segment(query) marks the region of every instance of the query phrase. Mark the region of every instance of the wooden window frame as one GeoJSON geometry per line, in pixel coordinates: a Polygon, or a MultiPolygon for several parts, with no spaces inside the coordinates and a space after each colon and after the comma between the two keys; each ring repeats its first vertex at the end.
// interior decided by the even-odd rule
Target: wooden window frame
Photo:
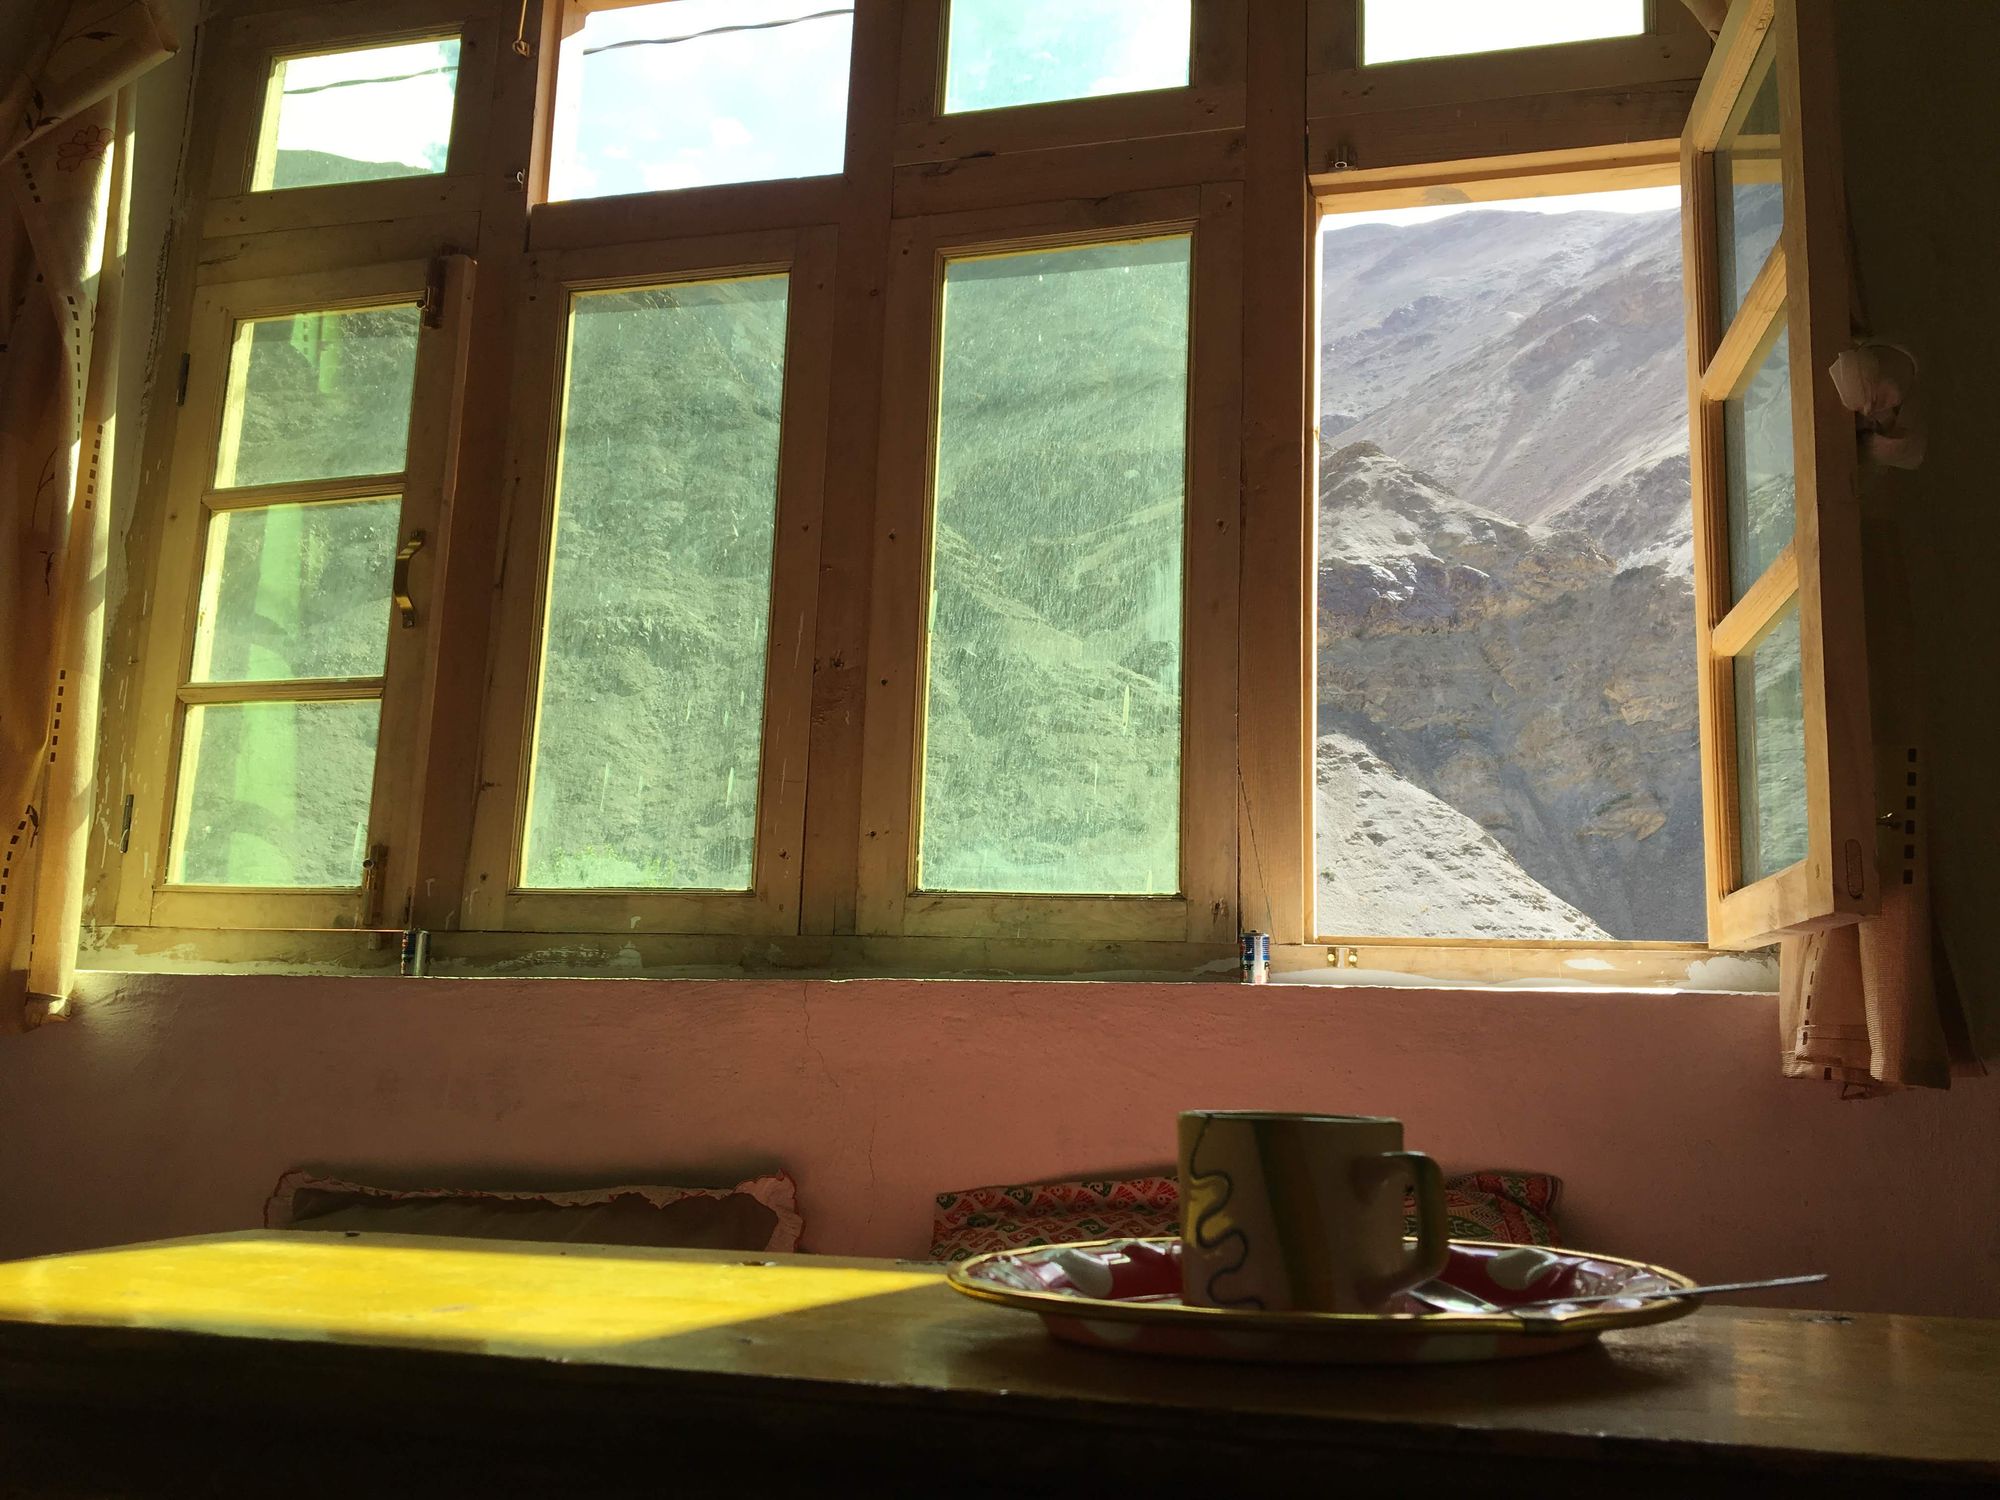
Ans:
{"type": "Polygon", "coordinates": [[[1710,50],[1710,40],[1679,0],[1651,0],[1646,32],[1635,36],[1361,65],[1360,0],[1309,0],[1308,171],[1316,175],[1495,159],[1496,165],[1531,155],[1678,137],[1689,100],[1688,80],[1699,77],[1710,50]]]}
{"type": "Polygon", "coordinates": [[[1188,84],[1176,87],[947,113],[943,111],[950,0],[904,0],[903,39],[893,157],[898,168],[971,163],[1019,153],[1177,137],[1211,131],[1241,131],[1245,116],[1244,62],[1249,0],[1193,0],[1188,84]]]}
{"type": "Polygon", "coordinates": [[[311,229],[364,222],[463,213],[477,208],[490,148],[486,126],[496,55],[502,48],[504,0],[352,0],[340,6],[251,14],[213,23],[220,34],[218,59],[204,78],[228,77],[232,84],[220,91],[201,224],[206,237],[311,229]],[[456,34],[461,44],[450,141],[445,172],[350,183],[252,191],[250,185],[272,68],[280,56],[345,51],[456,34]]]}
{"type": "Polygon", "coordinates": [[[1236,446],[1240,407],[1238,288],[1241,254],[1236,190],[1225,185],[898,222],[894,229],[880,463],[882,502],[878,512],[865,736],[858,930],[864,933],[940,937],[1048,937],[1161,942],[1228,942],[1233,938],[1236,889],[1233,799],[1235,681],[1229,651],[1237,585],[1236,446]],[[1174,232],[1193,236],[1187,483],[1183,536],[1184,576],[1180,890],[1165,896],[1001,894],[919,891],[914,882],[921,782],[926,607],[929,591],[943,269],[946,257],[1041,248],[1065,248],[1174,232]],[[1221,350],[1220,357],[1196,358],[1196,350],[1221,350]]]}
{"type": "Polygon", "coordinates": [[[142,879],[121,881],[116,908],[120,925],[305,929],[380,926],[380,894],[407,877],[418,746],[428,717],[427,676],[437,639],[427,583],[441,561],[434,546],[411,557],[408,580],[417,624],[403,629],[383,598],[387,651],[379,690],[335,692],[341,684],[230,684],[225,692],[187,681],[210,519],[217,512],[393,493],[402,498],[397,537],[442,545],[448,533],[473,274],[470,260],[454,257],[223,283],[200,289],[194,298],[186,400],[181,412],[151,593],[150,620],[127,788],[131,801],[127,840],[141,857],[142,879]],[[167,882],[186,708],[202,701],[274,701],[379,695],[382,704],[366,847],[386,852],[386,865],[371,861],[352,888],[312,889],[192,885],[167,882]],[[213,489],[236,328],[247,319],[398,304],[421,308],[405,466],[400,473],[213,489]]]}
{"type": "MultiPolygon", "coordinates": [[[[1451,981],[1550,976],[1545,953],[1332,947],[1312,943],[1306,850],[1307,528],[1300,525],[1310,407],[1313,191],[1331,184],[1427,201],[1470,167],[1515,185],[1589,154],[1600,173],[1651,171],[1653,143],[1679,132],[1708,43],[1673,0],[1660,0],[1647,38],[1352,68],[1353,0],[1197,0],[1190,84],[1183,88],[938,115],[945,0],[864,0],[854,12],[845,174],[549,203],[545,191],[562,0],[346,0],[337,8],[276,0],[219,0],[195,107],[196,237],[175,247],[161,348],[181,349],[197,296],[288,277],[470,252],[481,265],[459,400],[450,413],[447,544],[419,558],[418,581],[438,596],[409,792],[391,842],[396,919],[430,930],[439,972],[670,972],[691,965],[780,973],[1137,973],[1232,978],[1238,925],[1272,930],[1280,968],[1408,969],[1451,981]],[[485,788],[494,740],[517,735],[486,680],[537,670],[516,606],[534,448],[553,432],[554,411],[522,414],[530,346],[547,335],[530,288],[629,264],[642,283],[675,256],[720,274],[745,265],[714,245],[812,241],[823,251],[830,296],[820,538],[800,624],[810,782],[790,897],[721,896],[631,910],[620,893],[575,893],[501,931],[463,910],[506,787],[485,788]],[[881,831],[913,828],[916,718],[915,608],[927,581],[884,560],[925,528],[929,423],[919,422],[914,486],[908,412],[931,397],[931,289],[913,295],[907,256],[1026,242],[1069,243],[1165,225],[1193,226],[1197,238],[1189,491],[1182,898],[964,896],[918,911],[881,831]],[[271,54],[345,48],[456,29],[465,37],[448,172],[434,177],[243,193],[271,54]]],[[[111,638],[106,770],[99,783],[94,943],[114,953],[392,971],[395,947],[365,933],[319,930],[355,920],[350,910],[154,911],[138,855],[118,856],[119,805],[164,733],[138,704],[158,622],[126,607],[111,638]]],[[[166,410],[147,432],[148,478],[132,532],[150,578],[180,553],[155,539],[187,523],[172,477],[191,431],[166,410]]],[[[1672,982],[1705,955],[1650,950],[1581,977],[1621,985],[1672,982]]],[[[786,453],[790,453],[796,363],[787,369],[786,453]]],[[[767,683],[766,755],[779,687],[767,683]]]]}
{"type": "MultiPolygon", "coordinates": [[[[1312,711],[1303,716],[1301,801],[1305,823],[1304,944],[1283,946],[1273,959],[1277,970],[1290,973],[1391,974],[1476,983],[1541,981],[1670,987],[1699,982],[1703,967],[1722,955],[1708,942],[1654,940],[1440,939],[1319,930],[1312,867],[1312,711]]],[[[1624,190],[1680,184],[1680,142],[1664,139],[1561,152],[1532,153],[1500,162],[1436,163],[1327,177],[1316,196],[1317,220],[1339,213],[1624,190]]],[[[1317,462],[1308,473],[1307,557],[1317,557],[1317,462]]],[[[1316,680],[1316,632],[1306,624],[1307,683],[1316,680]]],[[[1755,982],[1759,976],[1732,967],[1740,982],[1755,982]]],[[[1311,328],[1320,327],[1315,295],[1311,328]]]]}
{"type": "Polygon", "coordinates": [[[466,928],[530,932],[786,933],[798,928],[817,575],[832,344],[834,230],[821,228],[582,249],[531,256],[525,281],[515,369],[510,505],[472,850],[459,909],[466,928]],[[707,281],[779,272],[790,277],[753,876],[747,891],[594,888],[573,891],[520,888],[542,633],[551,570],[564,358],[573,293],[707,281]]]}
{"type": "Polygon", "coordinates": [[[1727,18],[1683,135],[1684,229],[1703,765],[1710,943],[1721,948],[1753,947],[1785,935],[1849,922],[1876,909],[1879,899],[1875,844],[1874,769],[1866,660],[1857,461],[1853,423],[1830,379],[1832,357],[1850,342],[1850,274],[1830,20],[1792,0],[1737,0],[1727,18]],[[1733,665],[1795,600],[1798,613],[1804,712],[1807,850],[1804,860],[1750,883],[1742,875],[1733,665]],[[1780,331],[1788,331],[1795,488],[1794,536],[1768,569],[1732,604],[1722,404],[1745,386],[1780,331]],[[1766,66],[1776,69],[1784,223],[1778,241],[1733,316],[1720,307],[1713,154],[1766,66]]]}

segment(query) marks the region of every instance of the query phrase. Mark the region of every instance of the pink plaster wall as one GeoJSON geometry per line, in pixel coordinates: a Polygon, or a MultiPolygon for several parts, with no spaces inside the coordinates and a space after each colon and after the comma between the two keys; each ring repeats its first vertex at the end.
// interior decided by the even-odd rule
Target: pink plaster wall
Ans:
{"type": "Polygon", "coordinates": [[[448,980],[85,975],[75,1020],[0,1042],[0,1256],[252,1226],[277,1175],[307,1162],[411,1181],[568,1184],[632,1179],[733,1181],[737,1172],[782,1164],[799,1179],[810,1247],[829,1252],[921,1255],[937,1189],[1151,1166],[1171,1160],[1174,1111],[1186,1106],[1248,1106],[1398,1114],[1413,1144],[1452,1166],[1543,1167],[1567,1179],[1570,1242],[1649,1257],[1712,1279],[1826,1269],[1834,1281],[1796,1300],[1841,1308],[2000,1315],[2000,1082],[1844,1104],[1829,1085],[1780,1080],[1771,997],[1395,990],[1112,983],[448,980]]]}

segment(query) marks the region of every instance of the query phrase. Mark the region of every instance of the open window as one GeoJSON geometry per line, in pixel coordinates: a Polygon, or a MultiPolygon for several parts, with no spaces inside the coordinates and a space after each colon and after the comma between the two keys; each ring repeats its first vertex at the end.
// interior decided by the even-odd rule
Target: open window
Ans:
{"type": "Polygon", "coordinates": [[[1572,951],[1598,973],[1648,951],[1663,965],[1705,939],[1700,765],[1694,660],[1679,188],[1665,151],[1648,166],[1461,180],[1450,194],[1366,187],[1323,194],[1319,242],[1311,788],[1313,933],[1321,943],[1420,962],[1456,969],[1489,944],[1519,945],[1524,977],[1555,977],[1572,951]]]}
{"type": "Polygon", "coordinates": [[[313,929],[380,926],[396,862],[408,859],[426,665],[435,643],[427,588],[445,528],[472,263],[454,257],[213,287],[196,299],[182,424],[155,577],[139,742],[130,764],[122,842],[142,859],[120,888],[119,921],[135,925],[313,929]]]}
{"type": "Polygon", "coordinates": [[[1864,915],[1877,901],[1872,767],[1853,424],[1834,391],[1829,365],[1848,340],[1849,279],[1829,19],[1798,0],[1738,0],[1721,34],[1683,136],[1682,161],[1697,614],[1710,943],[1740,948],[1864,915]]]}

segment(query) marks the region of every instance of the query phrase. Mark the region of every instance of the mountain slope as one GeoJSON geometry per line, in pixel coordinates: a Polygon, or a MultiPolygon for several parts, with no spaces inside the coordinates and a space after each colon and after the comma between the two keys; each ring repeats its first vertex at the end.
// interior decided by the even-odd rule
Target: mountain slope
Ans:
{"type": "Polygon", "coordinates": [[[1314,782],[1314,842],[1320,932],[1328,936],[1392,935],[1441,938],[1544,938],[1556,941],[1602,940],[1610,934],[1530,877],[1496,839],[1465,814],[1404,778],[1352,736],[1333,732],[1317,737],[1314,782]]]}
{"type": "MultiPolygon", "coordinates": [[[[1620,938],[1695,938],[1702,928],[1699,781],[1689,582],[1663,565],[1622,568],[1578,531],[1527,526],[1469,503],[1369,443],[1327,453],[1322,463],[1317,601],[1318,734],[1347,737],[1413,784],[1476,823],[1544,891],[1620,938]]],[[[1454,833],[1430,857],[1446,887],[1458,883],[1460,837],[1454,833]]],[[[1537,902],[1521,904],[1522,936],[1544,935],[1537,902]]],[[[1415,923],[1431,896],[1414,882],[1407,920],[1415,923]]],[[[1333,882],[1365,886],[1373,879],[1336,871],[1333,882]]],[[[1426,935],[1388,927],[1384,935],[1426,935]]]]}
{"type": "Polygon", "coordinates": [[[1649,492],[1684,484],[1687,436],[1678,213],[1472,211],[1413,226],[1330,223],[1323,250],[1321,432],[1328,446],[1365,439],[1433,475],[1457,495],[1510,519],[1577,524],[1614,557],[1634,561],[1680,561],[1686,532],[1684,487],[1677,505],[1652,506],[1649,492]],[[1633,493],[1649,502],[1633,508],[1617,498],[1633,493]]]}

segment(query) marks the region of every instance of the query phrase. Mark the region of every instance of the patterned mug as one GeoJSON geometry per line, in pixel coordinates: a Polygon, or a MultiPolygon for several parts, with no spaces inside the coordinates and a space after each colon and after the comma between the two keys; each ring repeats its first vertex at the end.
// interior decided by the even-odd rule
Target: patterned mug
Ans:
{"type": "Polygon", "coordinates": [[[1379,1310],[1394,1294],[1440,1274],[1449,1246],[1442,1175],[1431,1157],[1403,1150],[1402,1123],[1392,1118],[1244,1111],[1189,1111],[1179,1115],[1183,1301],[1190,1305],[1272,1312],[1367,1312],[1379,1310]],[[1414,1185],[1420,1231],[1413,1244],[1404,1240],[1404,1186],[1414,1185]]]}

